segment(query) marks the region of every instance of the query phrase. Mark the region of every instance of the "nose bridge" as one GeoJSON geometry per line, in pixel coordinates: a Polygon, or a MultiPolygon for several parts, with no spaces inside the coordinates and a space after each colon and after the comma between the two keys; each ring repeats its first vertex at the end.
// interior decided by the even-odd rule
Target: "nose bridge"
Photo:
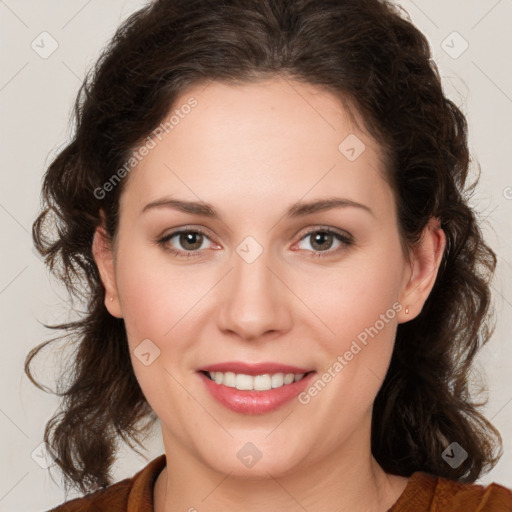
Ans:
{"type": "Polygon", "coordinates": [[[234,280],[237,288],[243,293],[245,286],[249,294],[258,294],[265,293],[265,288],[271,287],[269,277],[272,275],[268,267],[272,264],[270,256],[271,251],[267,244],[266,248],[261,244],[252,236],[248,236],[235,248],[236,256],[234,256],[234,280]]]}
{"type": "Polygon", "coordinates": [[[221,327],[236,332],[244,338],[256,338],[271,330],[281,330],[284,326],[286,299],[282,296],[282,292],[279,288],[283,286],[275,276],[273,267],[276,266],[271,257],[272,253],[271,249],[263,246],[252,236],[247,236],[236,248],[233,257],[233,271],[230,272],[223,309],[221,313],[221,327]]]}

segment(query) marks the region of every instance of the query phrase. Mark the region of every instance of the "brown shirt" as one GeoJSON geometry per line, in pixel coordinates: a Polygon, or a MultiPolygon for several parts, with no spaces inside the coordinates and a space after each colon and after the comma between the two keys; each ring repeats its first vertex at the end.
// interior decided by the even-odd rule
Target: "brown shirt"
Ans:
{"type": "MultiPolygon", "coordinates": [[[[402,494],[388,512],[512,512],[512,491],[500,485],[493,483],[485,487],[481,485],[460,483],[421,472],[414,472],[402,494]]],[[[166,465],[166,455],[162,455],[152,461],[132,478],[126,479],[87,496],[73,500],[54,508],[50,512],[153,512],[153,490],[157,477],[166,465]]]]}

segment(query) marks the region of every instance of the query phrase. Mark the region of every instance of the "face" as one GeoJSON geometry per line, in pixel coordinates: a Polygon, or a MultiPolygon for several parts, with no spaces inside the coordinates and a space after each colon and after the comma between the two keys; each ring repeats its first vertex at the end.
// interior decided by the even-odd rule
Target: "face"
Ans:
{"type": "Polygon", "coordinates": [[[388,368],[398,323],[414,316],[434,282],[419,284],[411,278],[428,275],[428,268],[409,264],[401,249],[393,194],[383,177],[382,155],[378,144],[363,130],[354,126],[338,98],[318,87],[277,79],[235,87],[216,82],[192,88],[178,98],[173,111],[193,99],[197,102],[171,129],[153,140],[156,144],[131,172],[120,200],[120,220],[111,272],[98,255],[105,287],[116,299],[105,303],[113,315],[124,318],[134,370],[145,396],[160,419],[165,445],[175,456],[215,470],[242,476],[282,475],[358,451],[368,451],[372,405],[388,368]],[[325,208],[303,207],[329,199],[340,201],[325,208]],[[186,208],[170,201],[200,203],[204,210],[186,208]]]}

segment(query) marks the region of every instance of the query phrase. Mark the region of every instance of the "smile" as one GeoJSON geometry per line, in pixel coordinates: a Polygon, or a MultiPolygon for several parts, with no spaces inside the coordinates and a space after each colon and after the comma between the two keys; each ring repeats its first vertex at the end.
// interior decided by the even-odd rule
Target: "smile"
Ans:
{"type": "Polygon", "coordinates": [[[238,413],[247,414],[262,414],[274,411],[290,402],[309,385],[316,372],[310,369],[276,363],[263,363],[251,364],[233,361],[211,365],[197,369],[197,374],[203,382],[210,397],[225,408],[238,413]]]}
{"type": "Polygon", "coordinates": [[[263,374],[254,376],[241,373],[213,371],[209,372],[205,372],[208,377],[216,383],[232,388],[240,390],[247,390],[264,391],[281,387],[299,381],[304,377],[305,373],[287,373],[263,374]]]}

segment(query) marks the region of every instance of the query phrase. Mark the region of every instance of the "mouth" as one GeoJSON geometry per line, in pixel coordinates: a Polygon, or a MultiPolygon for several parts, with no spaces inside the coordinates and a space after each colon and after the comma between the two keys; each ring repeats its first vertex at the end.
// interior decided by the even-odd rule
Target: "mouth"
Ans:
{"type": "Polygon", "coordinates": [[[300,373],[284,373],[280,372],[271,374],[269,373],[264,374],[250,375],[242,373],[214,371],[200,371],[209,379],[217,384],[243,391],[266,391],[283,387],[299,381],[303,379],[312,372],[300,373]]]}
{"type": "Polygon", "coordinates": [[[202,368],[197,371],[211,397],[224,407],[238,413],[249,414],[260,414],[272,412],[290,402],[309,385],[316,371],[304,368],[274,363],[265,363],[251,364],[235,362],[217,364],[202,368]]]}

